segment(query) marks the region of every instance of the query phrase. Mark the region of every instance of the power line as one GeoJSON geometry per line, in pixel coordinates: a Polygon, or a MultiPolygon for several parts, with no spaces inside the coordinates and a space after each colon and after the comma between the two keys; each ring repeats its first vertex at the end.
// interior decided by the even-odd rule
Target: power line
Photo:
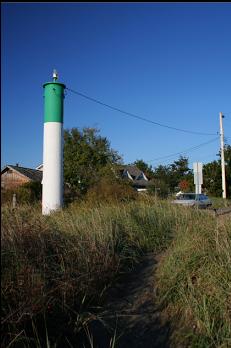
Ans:
{"type": "MultiPolygon", "coordinates": [[[[216,155],[213,154],[215,153],[205,156],[197,158],[197,160],[201,160],[199,161],[204,160],[205,160],[213,158],[213,160],[216,155]]],[[[190,161],[189,164],[190,165],[194,163],[194,161],[190,161]]]]}
{"type": "MultiPolygon", "coordinates": [[[[197,158],[197,160],[188,162],[188,166],[192,165],[192,164],[198,160],[202,161],[204,159],[211,158],[215,158],[216,155],[212,155],[208,157],[207,156],[202,158],[197,158]]],[[[161,161],[161,165],[167,165],[165,164],[169,161],[167,160],[166,160],[162,162],[161,161]]],[[[157,163],[153,165],[153,168],[155,168],[159,166],[159,164],[157,163]]],[[[216,161],[216,159],[213,159],[213,161],[216,161]]]]}
{"type": "Polygon", "coordinates": [[[141,116],[128,112],[116,107],[110,105],[93,98],[69,88],[65,88],[68,90],[73,93],[78,95],[84,98],[96,103],[121,113],[134,118],[150,123],[151,123],[158,126],[182,132],[187,133],[199,135],[205,135],[209,136],[214,135],[218,135],[214,133],[205,133],[187,130],[179,128],[174,127],[157,122],[151,120],[141,116]]]}
{"type": "Polygon", "coordinates": [[[146,161],[147,163],[157,161],[163,159],[171,158],[171,157],[185,153],[192,151],[208,144],[214,142],[220,138],[218,137],[216,137],[209,141],[195,146],[179,152],[171,154],[172,155],[168,155],[160,157],[147,161],[146,161]]]}
{"type": "MultiPolygon", "coordinates": [[[[208,158],[212,158],[213,157],[214,159],[217,155],[214,154],[212,155],[213,154],[209,155],[209,157],[208,156],[201,158],[201,157],[197,159],[200,160],[208,158]]],[[[165,160],[160,163],[163,164],[164,164],[168,162],[168,160],[165,160]]],[[[188,165],[192,164],[196,161],[191,161],[187,163],[189,164],[188,165]]],[[[156,164],[153,166],[155,167],[158,165],[156,164]]],[[[213,160],[216,161],[216,159],[213,160]]]]}

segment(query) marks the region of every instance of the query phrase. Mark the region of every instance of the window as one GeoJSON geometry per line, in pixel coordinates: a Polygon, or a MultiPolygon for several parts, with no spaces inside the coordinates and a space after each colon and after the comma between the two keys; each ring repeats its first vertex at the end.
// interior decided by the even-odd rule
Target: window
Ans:
{"type": "Polygon", "coordinates": [[[143,174],[140,174],[137,178],[137,180],[140,180],[144,179],[144,178],[143,174]]]}
{"type": "Polygon", "coordinates": [[[186,193],[184,196],[183,194],[183,199],[188,200],[194,200],[195,198],[195,194],[189,194],[187,195],[186,193]]]}

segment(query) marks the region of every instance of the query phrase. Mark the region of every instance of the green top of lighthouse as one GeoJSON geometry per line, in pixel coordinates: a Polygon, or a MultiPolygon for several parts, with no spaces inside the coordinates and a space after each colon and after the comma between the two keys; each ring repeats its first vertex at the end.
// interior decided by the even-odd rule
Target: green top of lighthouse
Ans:
{"type": "Polygon", "coordinates": [[[63,109],[64,89],[67,87],[62,83],[57,82],[58,76],[58,75],[55,69],[53,72],[53,82],[48,82],[44,84],[43,83],[44,93],[45,103],[44,122],[56,122],[63,123],[63,109]]]}

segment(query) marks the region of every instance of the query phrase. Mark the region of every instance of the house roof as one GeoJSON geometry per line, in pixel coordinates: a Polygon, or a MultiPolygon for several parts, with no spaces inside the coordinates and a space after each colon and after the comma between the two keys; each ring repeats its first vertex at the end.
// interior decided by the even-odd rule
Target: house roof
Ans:
{"type": "Polygon", "coordinates": [[[142,171],[138,168],[136,166],[128,165],[123,165],[125,166],[121,166],[121,170],[122,172],[127,171],[128,171],[131,176],[137,177],[142,174],[142,171]]]}
{"type": "Polygon", "coordinates": [[[142,170],[141,170],[137,167],[133,165],[121,165],[120,168],[120,172],[123,178],[125,175],[127,171],[132,179],[132,186],[136,188],[148,188],[146,187],[150,185],[150,183],[146,177],[142,170]]]}
{"type": "Polygon", "coordinates": [[[41,164],[34,169],[39,170],[41,170],[39,171],[43,170],[43,164],[41,164]]]}
{"type": "Polygon", "coordinates": [[[41,170],[39,170],[28,168],[11,165],[7,165],[2,171],[2,173],[6,171],[8,169],[6,168],[14,170],[30,179],[30,180],[40,182],[42,181],[42,176],[43,174],[41,170]]]}

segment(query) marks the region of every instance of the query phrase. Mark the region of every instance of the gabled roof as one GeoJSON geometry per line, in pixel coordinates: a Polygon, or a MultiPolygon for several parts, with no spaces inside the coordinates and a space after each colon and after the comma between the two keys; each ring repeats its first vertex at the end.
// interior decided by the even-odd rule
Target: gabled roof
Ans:
{"type": "Polygon", "coordinates": [[[39,170],[41,170],[39,171],[43,170],[43,164],[41,164],[34,169],[39,170]]]}
{"type": "Polygon", "coordinates": [[[132,180],[141,180],[148,181],[147,177],[146,176],[142,170],[141,170],[137,167],[133,165],[122,165],[120,168],[120,172],[122,176],[126,175],[127,172],[130,176],[132,180]]]}
{"type": "Polygon", "coordinates": [[[130,175],[135,177],[136,178],[142,174],[142,171],[138,168],[136,166],[128,165],[123,165],[125,166],[121,166],[121,171],[124,172],[128,171],[130,175]]]}
{"type": "Polygon", "coordinates": [[[43,171],[39,170],[28,168],[11,165],[7,165],[2,171],[1,173],[5,172],[7,169],[11,169],[19,173],[33,181],[41,182],[42,180],[43,171]]]}

